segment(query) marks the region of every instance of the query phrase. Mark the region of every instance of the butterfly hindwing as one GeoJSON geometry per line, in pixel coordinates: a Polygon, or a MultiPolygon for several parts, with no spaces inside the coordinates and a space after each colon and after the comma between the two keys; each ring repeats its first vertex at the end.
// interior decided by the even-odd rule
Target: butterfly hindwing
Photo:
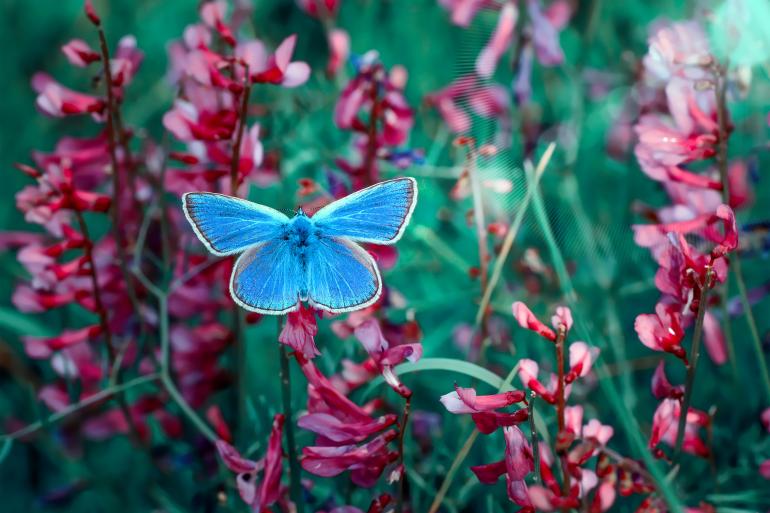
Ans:
{"type": "Polygon", "coordinates": [[[400,238],[410,218],[417,200],[417,187],[414,178],[404,177],[379,183],[351,194],[326,206],[315,213],[312,219],[323,235],[330,237],[343,237],[359,242],[382,244],[393,244],[400,238]]]}
{"type": "Polygon", "coordinates": [[[301,296],[306,288],[306,280],[302,262],[287,243],[279,237],[272,240],[255,245],[247,250],[238,258],[232,273],[230,283],[230,291],[233,298],[240,306],[250,311],[274,315],[283,314],[296,309],[301,296]]]}
{"type": "Polygon", "coordinates": [[[373,258],[362,248],[356,244],[347,240],[327,237],[319,237],[312,250],[308,254],[306,262],[308,300],[312,306],[334,313],[352,311],[373,304],[380,296],[382,289],[381,277],[373,258]]]}
{"type": "Polygon", "coordinates": [[[194,192],[183,195],[183,209],[188,220],[193,227],[197,236],[212,253],[219,256],[231,255],[242,251],[253,245],[270,240],[278,235],[283,226],[289,222],[289,217],[271,208],[241,199],[215,193],[194,192]]]}

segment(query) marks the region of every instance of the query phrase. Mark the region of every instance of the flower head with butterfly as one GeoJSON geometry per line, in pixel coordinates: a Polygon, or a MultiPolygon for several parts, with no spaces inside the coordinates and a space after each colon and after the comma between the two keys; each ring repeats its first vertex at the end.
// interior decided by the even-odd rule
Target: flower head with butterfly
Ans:
{"type": "Polygon", "coordinates": [[[379,183],[351,194],[324,207],[309,217],[300,209],[292,219],[269,207],[226,195],[204,192],[191,192],[183,196],[184,213],[198,237],[210,252],[218,256],[227,256],[241,253],[235,264],[230,281],[230,292],[234,301],[246,310],[271,315],[281,315],[298,310],[304,301],[314,308],[332,313],[341,313],[362,309],[375,303],[382,293],[382,282],[379,270],[373,258],[358,243],[393,244],[401,238],[417,202],[417,185],[413,178],[403,177],[379,183]]]}

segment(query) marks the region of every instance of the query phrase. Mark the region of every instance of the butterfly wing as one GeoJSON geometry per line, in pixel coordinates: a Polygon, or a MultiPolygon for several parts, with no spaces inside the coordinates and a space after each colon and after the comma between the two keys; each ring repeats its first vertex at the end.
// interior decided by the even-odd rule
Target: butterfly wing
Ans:
{"type": "Polygon", "coordinates": [[[320,236],[314,244],[312,250],[308,252],[306,259],[307,298],[312,306],[334,313],[340,313],[367,307],[377,301],[382,291],[382,284],[379,271],[372,257],[362,248],[349,240],[320,236]]]}
{"type": "Polygon", "coordinates": [[[344,237],[359,242],[381,244],[393,244],[401,237],[415,207],[418,192],[415,179],[408,177],[404,177],[379,183],[351,194],[324,207],[314,214],[312,218],[314,223],[324,235],[331,237],[344,237]]]}
{"type": "Polygon", "coordinates": [[[215,193],[192,192],[183,195],[183,209],[186,217],[192,226],[197,236],[210,252],[218,256],[225,256],[240,252],[255,244],[270,240],[278,235],[285,224],[289,222],[289,217],[271,208],[238,198],[215,193]]]}
{"type": "Polygon", "coordinates": [[[297,309],[300,296],[304,295],[305,285],[305,276],[303,265],[299,258],[287,243],[283,239],[279,238],[265,242],[261,242],[247,249],[236,261],[230,281],[230,293],[236,303],[247,310],[264,314],[281,315],[297,309]]]}

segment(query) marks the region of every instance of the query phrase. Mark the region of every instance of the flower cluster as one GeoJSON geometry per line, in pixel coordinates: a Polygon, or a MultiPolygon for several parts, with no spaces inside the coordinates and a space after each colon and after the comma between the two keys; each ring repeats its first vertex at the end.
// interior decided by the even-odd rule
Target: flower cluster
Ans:
{"type": "Polygon", "coordinates": [[[499,9],[495,28],[486,44],[476,58],[474,73],[462,76],[446,87],[425,97],[426,103],[436,108],[449,130],[455,133],[466,133],[471,127],[471,114],[495,120],[499,127],[497,138],[499,147],[510,146],[510,115],[511,109],[508,88],[490,81],[494,76],[504,56],[513,48],[514,79],[510,87],[519,106],[530,103],[532,92],[531,78],[535,59],[544,67],[555,67],[564,61],[564,54],[559,42],[559,34],[566,26],[572,14],[572,8],[569,2],[557,0],[544,9],[540,0],[507,0],[500,4],[484,0],[440,0],[441,5],[450,11],[452,23],[467,28],[480,11],[499,9]],[[524,23],[520,23],[521,11],[525,13],[527,19],[524,23]]]}
{"type": "MultiPolygon", "coordinates": [[[[731,128],[725,103],[725,73],[712,56],[704,30],[696,21],[659,24],[649,39],[649,50],[644,59],[644,80],[641,97],[648,99],[635,128],[638,138],[635,153],[642,170],[651,178],[661,183],[671,201],[670,205],[647,213],[653,224],[633,225],[636,244],[649,249],[659,266],[654,283],[662,295],[652,314],[641,314],[636,319],[635,328],[641,342],[650,349],[671,353],[690,367],[692,357],[681,345],[688,327],[701,317],[703,342],[713,362],[721,366],[727,359],[725,340],[714,308],[719,304],[708,297],[710,289],[726,280],[730,253],[738,248],[738,230],[733,209],[745,206],[749,200],[746,168],[740,163],[729,165],[725,149],[731,128]]],[[[655,413],[650,444],[659,458],[665,455],[657,446],[661,441],[675,447],[679,426],[684,426],[683,450],[706,458],[710,452],[698,435],[699,428],[709,428],[710,416],[684,404],[682,389],[668,384],[662,361],[653,378],[653,394],[661,402],[655,413]],[[687,408],[686,419],[679,420],[682,408],[687,408]]]]}
{"type": "Polygon", "coordinates": [[[549,378],[550,387],[543,385],[538,378],[538,363],[526,359],[519,361],[519,376],[524,387],[531,389],[530,402],[539,397],[555,407],[559,427],[553,449],[558,457],[558,466],[562,471],[560,484],[553,471],[557,464],[550,446],[536,441],[534,432],[531,440],[538,445],[534,448],[518,425],[528,420],[534,404],[513,412],[502,412],[498,410],[527,400],[524,392],[515,390],[487,396],[478,396],[474,390],[457,387],[455,391],[445,395],[440,399],[449,412],[471,415],[480,433],[489,434],[500,428],[504,429],[505,455],[502,460],[471,468],[481,483],[492,484],[505,474],[509,499],[527,512],[559,510],[565,508],[577,508],[583,500],[592,505],[591,511],[605,511],[611,507],[619,490],[622,495],[652,491],[638,470],[628,470],[632,462],[621,457],[614,465],[604,450],[613,433],[613,428],[594,419],[583,425],[583,406],[565,406],[572,382],[589,374],[599,351],[582,342],[575,342],[570,346],[569,369],[564,369],[564,344],[573,323],[571,311],[565,307],[559,307],[552,319],[552,328],[543,323],[520,301],[513,305],[513,316],[521,326],[536,333],[554,344],[557,358],[558,372],[549,378]],[[540,476],[540,483],[527,484],[526,479],[534,471],[540,476]],[[595,461],[595,469],[588,468],[589,461],[595,461]],[[535,468],[535,461],[539,461],[539,468],[535,468]]]}
{"type": "Polygon", "coordinates": [[[356,190],[379,181],[379,173],[378,162],[382,160],[404,168],[420,156],[418,152],[397,149],[407,141],[414,122],[414,115],[403,94],[408,76],[405,68],[396,65],[388,72],[382,64],[376,51],[370,51],[354,60],[355,74],[342,91],[334,109],[334,121],[337,127],[358,134],[353,144],[359,155],[357,164],[343,159],[337,159],[337,166],[349,176],[352,184],[352,190],[356,190]]]}
{"type": "Polygon", "coordinates": [[[269,169],[262,169],[263,155],[259,124],[247,125],[249,95],[253,84],[271,84],[294,88],[304,83],[309,78],[310,68],[306,63],[291,61],[297,36],[287,37],[271,55],[261,40],[235,38],[239,28],[235,22],[243,18],[233,15],[233,22],[226,19],[227,3],[222,0],[203,3],[200,10],[201,22],[185,29],[183,40],[172,43],[169,48],[170,68],[169,77],[180,93],[171,110],[163,118],[164,127],[178,140],[186,144],[186,151],[171,153],[170,157],[186,166],[178,169],[168,169],[165,174],[166,188],[179,194],[192,190],[218,190],[236,195],[248,192],[241,189],[247,179],[264,184],[276,178],[269,169]],[[222,41],[225,45],[217,45],[217,40],[222,41]],[[222,52],[214,49],[223,46],[222,52]]]}

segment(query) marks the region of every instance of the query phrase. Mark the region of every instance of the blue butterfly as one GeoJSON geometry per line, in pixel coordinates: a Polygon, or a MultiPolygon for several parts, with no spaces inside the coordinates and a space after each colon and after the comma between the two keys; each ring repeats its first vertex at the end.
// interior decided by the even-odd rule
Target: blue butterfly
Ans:
{"type": "Polygon", "coordinates": [[[215,193],[193,192],[183,195],[183,210],[197,236],[210,252],[218,256],[224,256],[242,253],[236,262],[230,280],[230,293],[236,303],[247,310],[265,314],[279,315],[297,310],[301,300],[316,308],[336,314],[364,308],[376,302],[382,291],[381,277],[374,259],[357,243],[393,244],[401,238],[416,204],[417,186],[413,178],[405,177],[379,183],[351,194],[320,209],[310,218],[300,209],[292,219],[271,208],[241,199],[215,193]]]}

